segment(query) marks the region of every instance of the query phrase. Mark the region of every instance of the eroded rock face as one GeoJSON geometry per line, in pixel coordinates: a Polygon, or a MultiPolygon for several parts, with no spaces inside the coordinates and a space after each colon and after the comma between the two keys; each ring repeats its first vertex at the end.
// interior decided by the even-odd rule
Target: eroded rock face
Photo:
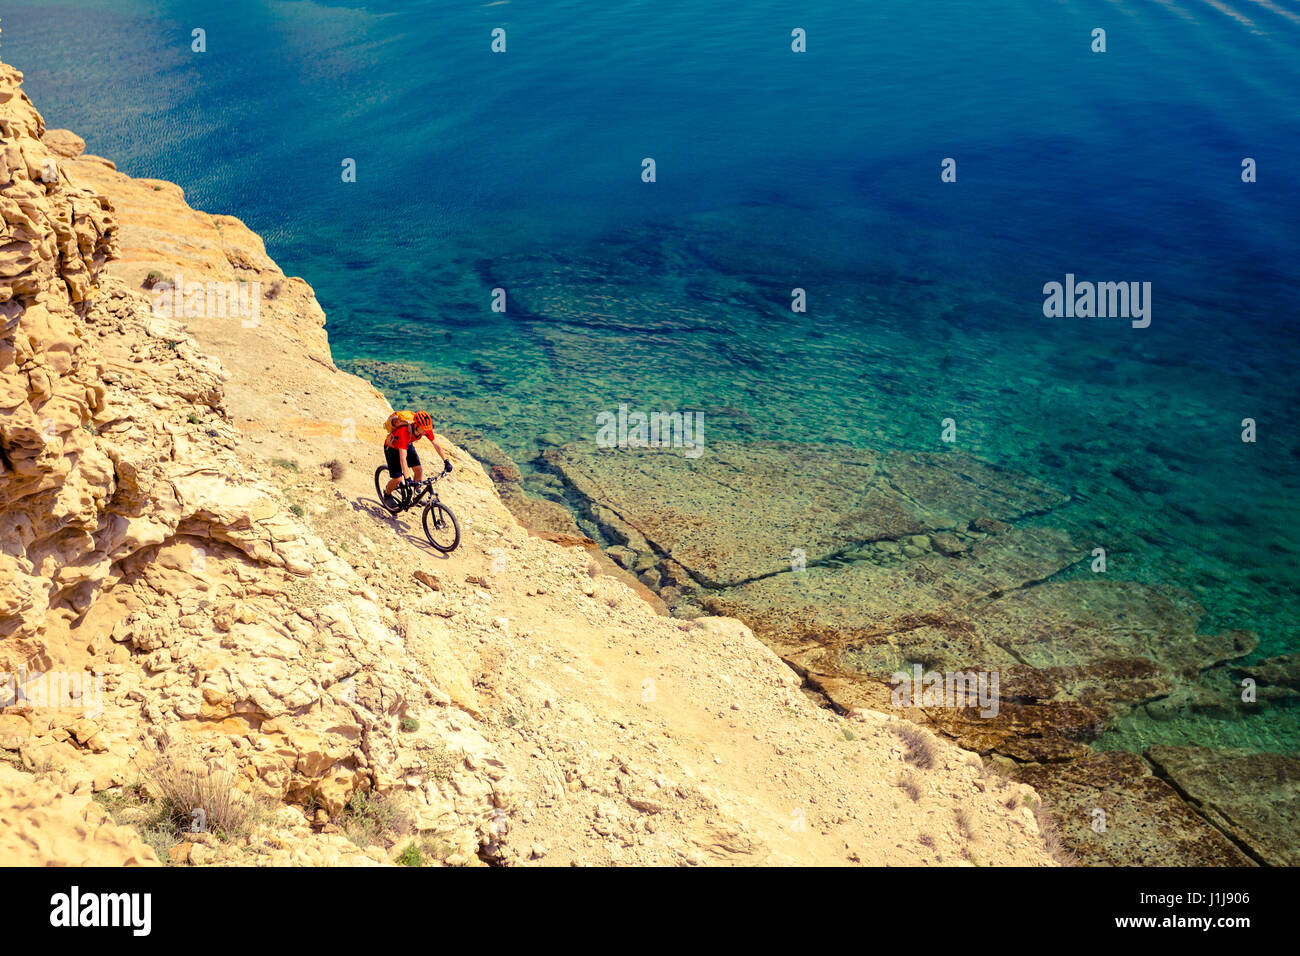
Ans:
{"type": "Polygon", "coordinates": [[[91,801],[89,794],[74,795],[64,792],[51,780],[33,782],[30,776],[0,762],[0,818],[6,822],[0,829],[0,857],[7,866],[41,866],[55,860],[70,866],[127,866],[158,865],[160,861],[154,851],[142,841],[135,829],[115,825],[103,809],[91,801]]]}
{"type": "MultiPolygon", "coordinates": [[[[119,249],[114,204],[100,191],[80,184],[113,171],[110,164],[79,157],[85,144],[68,132],[49,133],[20,87],[20,73],[0,64],[0,211],[9,237],[0,250],[0,666],[5,678],[0,744],[27,770],[51,776],[19,809],[35,827],[45,814],[65,818],[63,793],[91,794],[140,778],[160,751],[184,750],[196,761],[232,771],[247,794],[314,805],[336,817],[357,791],[410,790],[430,827],[436,826],[453,852],[470,861],[482,843],[495,843],[487,824],[508,800],[499,781],[468,770],[466,761],[493,759],[487,741],[438,709],[449,697],[403,653],[397,622],[354,571],[311,534],[237,447],[235,428],[225,412],[225,369],[201,350],[181,319],[160,315],[142,287],[105,273],[119,249]],[[458,744],[436,782],[406,784],[429,748],[446,750],[443,736],[454,733],[458,744]],[[419,714],[420,733],[399,736],[399,721],[419,714]]],[[[221,268],[284,281],[264,319],[287,316],[284,334],[330,365],[319,308],[302,280],[285,280],[253,234],[231,217],[211,217],[185,209],[214,241],[189,251],[221,268]]],[[[94,806],[69,825],[89,843],[75,854],[54,834],[41,849],[57,862],[156,862],[156,856],[102,824],[103,812],[94,806]]],[[[344,840],[326,863],[362,857],[344,840]]]]}
{"type": "Polygon", "coordinates": [[[116,227],[111,204],[105,197],[72,184],[60,168],[61,156],[42,145],[43,122],[19,87],[21,73],[0,65],[0,135],[3,139],[0,208],[8,239],[0,249],[0,508],[0,560],[4,571],[0,581],[0,670],[13,671],[17,665],[50,659],[48,647],[40,635],[47,616],[84,606],[84,586],[96,577],[95,536],[114,486],[112,460],[90,432],[90,420],[105,407],[102,361],[85,338],[77,313],[85,309],[103,264],[116,250],[116,227]]]}

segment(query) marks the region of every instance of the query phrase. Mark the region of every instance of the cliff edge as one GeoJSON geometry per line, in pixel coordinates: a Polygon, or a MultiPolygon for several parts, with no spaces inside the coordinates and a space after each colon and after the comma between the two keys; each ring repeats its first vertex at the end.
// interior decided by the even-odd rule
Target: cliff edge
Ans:
{"type": "Polygon", "coordinates": [[[333,365],[320,306],[304,280],[285,276],[239,219],[192,210],[176,184],[126,177],[66,130],[47,130],[12,68],[0,64],[0,213],[7,233],[0,249],[0,727],[0,857],[5,863],[350,864],[1052,864],[1030,789],[987,772],[978,758],[892,717],[864,710],[844,719],[804,694],[797,676],[734,618],[682,620],[662,616],[599,554],[530,533],[510,515],[478,461],[456,447],[453,475],[437,487],[461,521],[462,545],[448,557],[431,550],[408,515],[396,521],[378,508],[371,482],[388,403],[373,386],[333,365]]]}

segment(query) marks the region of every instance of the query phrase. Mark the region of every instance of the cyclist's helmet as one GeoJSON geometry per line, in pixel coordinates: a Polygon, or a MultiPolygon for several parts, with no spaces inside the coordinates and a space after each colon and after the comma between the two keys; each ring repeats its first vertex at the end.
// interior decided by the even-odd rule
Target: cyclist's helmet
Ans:
{"type": "Polygon", "coordinates": [[[422,410],[415,413],[413,423],[416,428],[421,431],[428,431],[432,430],[432,421],[430,415],[425,411],[422,410]]]}

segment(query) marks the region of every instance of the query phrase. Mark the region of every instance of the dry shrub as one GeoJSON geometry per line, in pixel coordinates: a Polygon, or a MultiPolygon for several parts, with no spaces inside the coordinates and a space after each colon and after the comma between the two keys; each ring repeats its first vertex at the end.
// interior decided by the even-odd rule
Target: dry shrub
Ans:
{"type": "Polygon", "coordinates": [[[338,459],[334,459],[324,464],[324,466],[328,471],[332,480],[336,482],[341,480],[344,476],[345,470],[343,463],[338,459]]]}
{"type": "Polygon", "coordinates": [[[164,751],[145,774],[144,784],[151,796],[158,801],[165,816],[181,833],[197,827],[225,840],[246,836],[251,826],[253,807],[250,800],[236,788],[237,776],[222,765],[210,766],[196,756],[164,751]]]}
{"type": "Polygon", "coordinates": [[[969,813],[964,807],[959,807],[954,814],[956,822],[963,836],[969,839],[973,834],[973,829],[969,813]]]}
{"type": "Polygon", "coordinates": [[[1079,865],[1079,860],[1062,842],[1059,830],[1047,807],[1046,801],[1040,800],[1034,807],[1035,817],[1047,851],[1051,858],[1061,866],[1073,867],[1079,865]]]}
{"type": "Polygon", "coordinates": [[[929,769],[933,767],[937,758],[937,750],[934,739],[928,732],[914,724],[904,721],[893,725],[892,728],[905,744],[907,748],[906,760],[921,769],[929,769]]]}
{"type": "Polygon", "coordinates": [[[912,774],[909,773],[900,779],[897,785],[905,791],[914,802],[919,802],[922,792],[918,783],[912,774]]]}
{"type": "Polygon", "coordinates": [[[399,800],[392,796],[358,790],[353,793],[339,820],[344,835],[358,847],[363,848],[384,842],[385,834],[406,835],[412,831],[412,821],[399,800]]]}

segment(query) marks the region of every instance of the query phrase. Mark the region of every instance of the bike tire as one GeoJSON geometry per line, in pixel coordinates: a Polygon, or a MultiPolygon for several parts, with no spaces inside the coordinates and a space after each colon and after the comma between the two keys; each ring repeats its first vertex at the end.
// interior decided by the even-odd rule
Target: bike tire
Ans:
{"type": "Polygon", "coordinates": [[[374,480],[377,497],[381,506],[392,515],[402,511],[405,505],[403,493],[405,489],[400,487],[394,491],[399,503],[399,508],[395,511],[384,504],[384,488],[390,479],[389,472],[386,465],[381,465],[376,470],[374,480]]]}
{"type": "Polygon", "coordinates": [[[425,507],[422,517],[422,524],[427,540],[437,550],[445,554],[455,550],[460,542],[460,531],[457,520],[449,508],[440,502],[431,502],[425,507]]]}

